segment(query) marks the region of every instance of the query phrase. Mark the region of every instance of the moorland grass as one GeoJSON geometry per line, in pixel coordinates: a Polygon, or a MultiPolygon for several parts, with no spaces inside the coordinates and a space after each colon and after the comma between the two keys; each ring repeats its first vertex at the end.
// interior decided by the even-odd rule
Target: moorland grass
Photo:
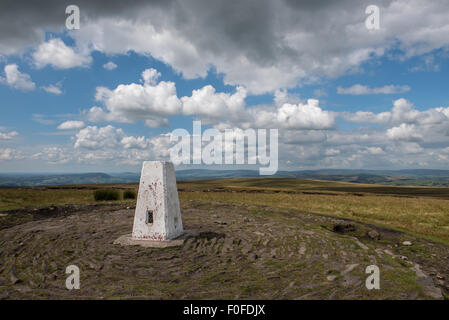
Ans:
{"type": "Polygon", "coordinates": [[[84,204],[91,203],[95,200],[92,195],[92,190],[64,189],[48,189],[42,188],[38,189],[32,188],[0,188],[0,211],[3,211],[17,209],[25,207],[43,207],[52,205],[71,204],[84,204]]]}
{"type": "Polygon", "coordinates": [[[120,195],[119,191],[115,190],[97,190],[95,191],[94,192],[94,197],[95,201],[113,201],[120,200],[120,195]]]}
{"type": "Polygon", "coordinates": [[[318,194],[255,193],[204,192],[180,192],[180,199],[184,201],[197,200],[208,202],[233,203],[239,203],[249,205],[259,205],[296,210],[304,212],[310,212],[351,219],[408,232],[442,242],[449,243],[449,200],[418,197],[414,198],[380,195],[370,195],[356,196],[349,194],[334,195],[318,194]]]}
{"type": "MultiPolygon", "coordinates": [[[[310,212],[351,219],[404,231],[449,244],[449,188],[413,187],[397,187],[298,179],[257,178],[253,179],[235,179],[200,181],[184,181],[178,182],[179,194],[181,202],[191,200],[200,200],[209,206],[212,211],[216,202],[225,203],[229,202],[240,203],[250,206],[262,205],[267,207],[282,208],[306,212],[310,212]],[[200,191],[233,191],[235,192],[202,192],[200,191]]],[[[23,207],[42,207],[51,205],[74,204],[85,204],[94,203],[92,192],[99,189],[108,189],[137,190],[138,184],[117,184],[115,185],[88,185],[39,188],[0,188],[0,211],[16,209],[23,207]]],[[[120,201],[136,201],[133,199],[125,199],[120,201]]]]}
{"type": "Polygon", "coordinates": [[[131,190],[125,190],[123,193],[123,198],[124,200],[129,199],[136,199],[136,192],[131,190]]]}

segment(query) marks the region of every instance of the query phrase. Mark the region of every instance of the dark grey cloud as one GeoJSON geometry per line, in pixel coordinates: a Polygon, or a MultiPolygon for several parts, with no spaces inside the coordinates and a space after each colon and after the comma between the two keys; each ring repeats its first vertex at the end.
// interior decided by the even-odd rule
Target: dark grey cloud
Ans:
{"type": "Polygon", "coordinates": [[[139,11],[143,6],[168,7],[172,1],[168,0],[156,0],[150,1],[138,0],[130,0],[126,1],[116,0],[106,1],[92,0],[63,1],[57,0],[25,1],[3,0],[0,3],[0,52],[7,54],[17,52],[28,47],[32,47],[43,41],[45,31],[53,31],[55,32],[64,31],[67,16],[65,12],[67,6],[75,4],[80,8],[82,20],[88,16],[93,19],[101,17],[116,17],[121,15],[131,17],[139,11]]]}
{"type": "Polygon", "coordinates": [[[210,66],[214,66],[218,72],[223,73],[225,82],[232,85],[244,84],[252,93],[271,92],[275,89],[293,87],[299,83],[314,80],[318,77],[335,77],[354,69],[374,57],[384,55],[394,46],[401,48],[404,57],[424,54],[449,45],[447,34],[449,9],[446,1],[405,0],[319,1],[268,0],[228,1],[189,0],[153,1],[63,1],[49,0],[29,3],[7,0],[0,3],[0,54],[12,54],[28,48],[34,48],[44,41],[44,31],[64,31],[65,21],[65,7],[70,4],[77,4],[81,10],[81,30],[69,32],[79,46],[98,50],[111,54],[117,54],[132,50],[142,54],[149,54],[167,63],[188,78],[205,76],[210,66]],[[364,27],[366,6],[374,4],[381,8],[381,30],[371,32],[364,27]]]}

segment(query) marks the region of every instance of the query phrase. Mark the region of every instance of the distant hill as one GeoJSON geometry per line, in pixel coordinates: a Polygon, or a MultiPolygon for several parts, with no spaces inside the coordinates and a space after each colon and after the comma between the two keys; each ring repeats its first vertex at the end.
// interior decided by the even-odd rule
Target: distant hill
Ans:
{"type": "Polygon", "coordinates": [[[0,174],[0,186],[16,187],[23,186],[43,186],[58,185],[81,184],[94,184],[117,183],[133,182],[138,181],[137,174],[131,177],[123,176],[113,176],[103,173],[84,173],[82,174],[0,174]]]}
{"type": "MultiPolygon", "coordinates": [[[[322,170],[278,171],[274,177],[284,177],[349,182],[355,183],[372,184],[423,186],[449,186],[449,170],[414,169],[400,170],[362,170],[340,169],[323,169],[322,170]]],[[[98,173],[66,174],[0,174],[0,186],[7,187],[34,186],[81,184],[131,183],[132,182],[138,182],[140,178],[140,173],[125,172],[112,174],[98,173]]],[[[178,180],[196,180],[262,177],[257,170],[220,170],[193,169],[189,170],[180,170],[175,173],[178,180]]]]}

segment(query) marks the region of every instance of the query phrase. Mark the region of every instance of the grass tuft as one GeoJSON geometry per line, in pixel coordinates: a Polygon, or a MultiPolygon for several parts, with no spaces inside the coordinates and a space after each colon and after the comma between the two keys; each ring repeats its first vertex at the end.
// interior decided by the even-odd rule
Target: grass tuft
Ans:
{"type": "Polygon", "coordinates": [[[96,190],[94,193],[94,197],[95,201],[102,201],[119,200],[120,198],[120,193],[116,190],[96,190]]]}
{"type": "Polygon", "coordinates": [[[130,190],[125,190],[123,193],[123,198],[124,200],[129,199],[136,199],[136,193],[134,191],[130,190]]]}

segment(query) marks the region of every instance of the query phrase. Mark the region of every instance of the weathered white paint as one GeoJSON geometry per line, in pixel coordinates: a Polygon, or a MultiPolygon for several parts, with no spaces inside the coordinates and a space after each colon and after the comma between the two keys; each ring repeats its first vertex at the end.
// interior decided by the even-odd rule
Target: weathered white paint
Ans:
{"type": "Polygon", "coordinates": [[[161,241],[173,239],[183,234],[183,227],[179,203],[174,167],[171,162],[155,161],[147,161],[143,163],[140,181],[132,235],[132,239],[149,240],[157,240],[161,241]],[[147,214],[149,212],[153,212],[153,222],[149,224],[147,214]]]}

